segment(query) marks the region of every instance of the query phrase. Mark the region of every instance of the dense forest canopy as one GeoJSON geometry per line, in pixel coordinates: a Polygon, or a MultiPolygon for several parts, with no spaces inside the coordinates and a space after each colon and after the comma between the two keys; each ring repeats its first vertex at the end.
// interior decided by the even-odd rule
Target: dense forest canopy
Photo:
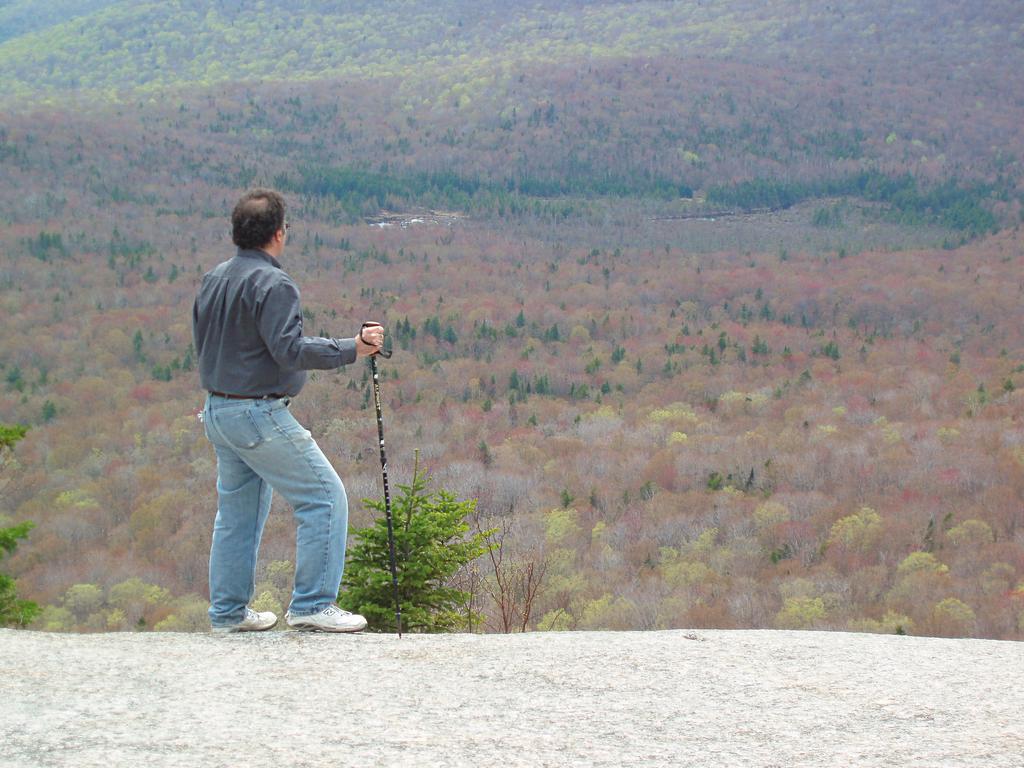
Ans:
{"type": "MultiPolygon", "coordinates": [[[[294,224],[284,265],[302,287],[307,334],[351,335],[366,317],[386,321],[396,349],[382,380],[393,476],[410,472],[415,450],[438,484],[478,502],[479,528],[502,531],[505,606],[481,606],[493,630],[506,609],[522,611],[519,577],[544,574],[527,628],[804,627],[1024,638],[1024,508],[1022,193],[1024,16],[1016,3],[859,3],[855,9],[780,2],[133,3],[60,1],[0,7],[0,174],[0,423],[33,426],[0,470],[0,526],[31,519],[36,526],[8,562],[23,595],[45,606],[35,626],[53,629],[202,628],[213,491],[213,455],[194,416],[200,404],[188,314],[200,275],[231,253],[226,216],[242,188],[263,183],[286,191],[294,224]]],[[[315,375],[292,409],[317,435],[348,487],[355,525],[367,524],[380,479],[366,370],[315,375]]],[[[294,536],[284,507],[270,518],[260,573],[260,605],[274,609],[287,601],[294,536]]],[[[495,576],[487,559],[459,577],[476,594],[495,576]]]]}
{"type": "MultiPolygon", "coordinates": [[[[57,3],[15,2],[0,12],[0,61],[14,95],[85,89],[104,91],[266,79],[286,81],[327,78],[397,76],[407,81],[407,97],[431,81],[447,80],[440,96],[462,91],[467,97],[497,81],[513,79],[525,65],[679,53],[694,58],[825,66],[832,72],[854,64],[864,77],[910,81],[918,69],[938,68],[947,80],[984,80],[977,62],[1012,80],[1015,59],[1020,56],[1020,11],[1014,0],[1004,0],[969,9],[950,1],[892,4],[875,0],[850,6],[811,6],[798,0],[701,2],[587,2],[560,0],[538,3],[502,3],[491,0],[376,2],[320,2],[313,0],[208,3],[186,0],[152,3],[65,0],[57,3]]],[[[996,80],[989,90],[1009,92],[1013,84],[996,80]]]]}

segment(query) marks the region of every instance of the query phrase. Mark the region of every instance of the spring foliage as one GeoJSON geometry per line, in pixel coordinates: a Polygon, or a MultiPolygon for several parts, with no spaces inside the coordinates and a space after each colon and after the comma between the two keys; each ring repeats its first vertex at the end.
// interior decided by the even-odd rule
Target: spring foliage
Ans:
{"type": "MultiPolygon", "coordinates": [[[[801,3],[497,2],[319,3],[236,3],[16,0],[0,9],[0,104],[0,420],[33,425],[0,480],[0,516],[36,522],[30,541],[1,563],[25,596],[46,605],[35,626],[56,629],[202,628],[215,458],[193,414],[201,402],[188,315],[199,276],[232,253],[225,219],[234,195],[254,183],[283,188],[293,217],[286,267],[301,286],[307,334],[349,335],[367,315],[386,322],[398,353],[387,367],[389,438],[398,458],[419,448],[439,485],[476,500],[482,526],[514,519],[504,543],[503,575],[545,572],[530,628],[810,627],[1024,639],[1024,356],[1023,107],[1019,98],[1019,1],[992,0],[967,13],[953,0],[910,0],[896,14],[880,0],[809,14],[801,3]]],[[[380,479],[363,451],[375,441],[368,380],[354,370],[314,374],[293,407],[359,499],[380,479]]],[[[273,515],[263,540],[254,606],[280,612],[288,604],[294,543],[286,516],[273,515]]],[[[482,599],[483,627],[503,628],[509,615],[482,599]]],[[[352,505],[352,526],[370,526],[372,510],[352,505]]],[[[489,592],[487,557],[475,587],[489,592]]]]}

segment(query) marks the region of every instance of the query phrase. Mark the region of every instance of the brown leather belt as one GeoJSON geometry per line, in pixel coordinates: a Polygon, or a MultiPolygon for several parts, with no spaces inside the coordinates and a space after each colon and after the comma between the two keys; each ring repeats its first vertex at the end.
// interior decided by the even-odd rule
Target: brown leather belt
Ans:
{"type": "Polygon", "coordinates": [[[230,399],[264,399],[268,400],[273,399],[281,399],[289,397],[287,394],[269,394],[260,396],[242,395],[231,394],[214,391],[210,391],[210,394],[220,397],[230,399]]]}

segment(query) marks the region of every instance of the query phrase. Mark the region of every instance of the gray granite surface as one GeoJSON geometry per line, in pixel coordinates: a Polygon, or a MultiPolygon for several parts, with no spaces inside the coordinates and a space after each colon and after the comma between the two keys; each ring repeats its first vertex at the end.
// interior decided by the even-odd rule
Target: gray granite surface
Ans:
{"type": "Polygon", "coordinates": [[[813,632],[749,631],[678,631],[639,633],[540,633],[519,635],[347,636],[285,632],[223,636],[161,633],[65,635],[0,630],[0,766],[249,766],[822,766],[965,766],[1021,768],[1024,764],[1024,643],[813,632]]]}

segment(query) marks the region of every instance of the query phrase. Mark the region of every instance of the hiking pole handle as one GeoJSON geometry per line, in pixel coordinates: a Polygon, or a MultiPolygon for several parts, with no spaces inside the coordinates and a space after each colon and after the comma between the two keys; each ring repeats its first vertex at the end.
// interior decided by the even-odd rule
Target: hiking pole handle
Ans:
{"type": "MultiPolygon", "coordinates": [[[[363,331],[368,328],[377,327],[382,327],[379,323],[369,322],[364,322],[361,327],[359,335],[360,340],[367,344],[371,343],[363,337],[363,331]]],[[[390,349],[386,349],[382,346],[378,352],[374,353],[371,357],[380,356],[386,359],[390,359],[394,351],[390,349]]]]}

